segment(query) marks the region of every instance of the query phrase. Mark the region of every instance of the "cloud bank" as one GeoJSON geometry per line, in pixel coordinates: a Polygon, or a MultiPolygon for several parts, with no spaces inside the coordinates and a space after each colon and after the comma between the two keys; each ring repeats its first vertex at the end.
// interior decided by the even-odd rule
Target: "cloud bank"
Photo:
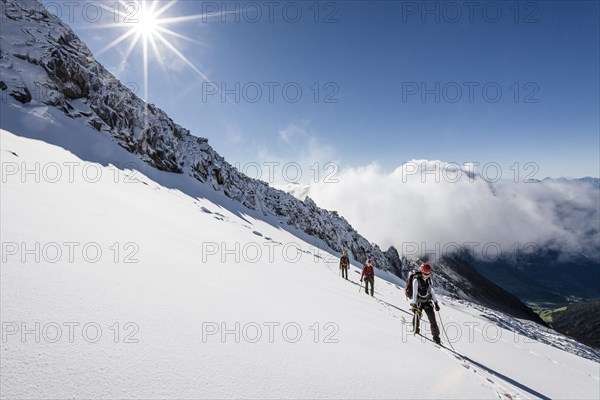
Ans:
{"type": "Polygon", "coordinates": [[[438,161],[414,160],[402,165],[390,173],[385,172],[376,164],[340,171],[335,184],[322,182],[299,188],[298,193],[306,194],[315,200],[320,207],[338,211],[362,234],[382,247],[395,246],[401,254],[438,256],[450,253],[460,247],[470,249],[474,256],[491,261],[501,256],[510,257],[520,253],[529,253],[541,248],[554,249],[570,255],[583,253],[596,260],[600,259],[600,190],[597,182],[554,180],[516,182],[503,180],[492,183],[494,174],[482,175],[471,165],[459,166],[438,161]]]}

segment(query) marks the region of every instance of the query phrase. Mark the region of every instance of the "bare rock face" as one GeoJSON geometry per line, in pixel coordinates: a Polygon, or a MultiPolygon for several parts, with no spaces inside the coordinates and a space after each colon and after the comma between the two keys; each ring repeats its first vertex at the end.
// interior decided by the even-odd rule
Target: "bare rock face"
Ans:
{"type": "Polygon", "coordinates": [[[320,208],[309,198],[301,201],[284,192],[270,187],[265,182],[252,179],[240,173],[209,146],[207,139],[191,135],[189,131],[175,123],[159,108],[143,101],[95,60],[92,53],[69,27],[47,11],[37,0],[1,0],[0,15],[3,19],[0,53],[1,91],[6,92],[23,104],[34,101],[56,107],[72,118],[82,118],[86,124],[103,133],[109,135],[121,146],[130,152],[137,154],[147,163],[163,171],[188,174],[246,206],[265,215],[274,215],[284,223],[322,240],[332,249],[339,252],[346,248],[355,260],[363,262],[369,257],[373,258],[376,266],[385,270],[395,271],[400,262],[397,252],[385,253],[356,232],[345,219],[337,214],[320,208]],[[81,111],[72,105],[76,102],[83,102],[92,112],[81,111]]]}
{"type": "Polygon", "coordinates": [[[398,276],[402,277],[402,262],[399,253],[395,247],[391,246],[388,250],[384,252],[384,253],[393,273],[398,276]]]}
{"type": "Polygon", "coordinates": [[[10,95],[18,101],[22,103],[27,103],[31,102],[32,98],[31,92],[29,90],[26,86],[23,86],[19,87],[15,87],[10,93],[10,95]]]}

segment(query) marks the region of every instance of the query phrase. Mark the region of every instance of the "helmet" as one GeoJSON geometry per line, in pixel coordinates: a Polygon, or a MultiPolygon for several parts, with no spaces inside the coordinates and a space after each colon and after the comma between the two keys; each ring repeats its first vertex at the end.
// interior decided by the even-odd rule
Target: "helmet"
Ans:
{"type": "Polygon", "coordinates": [[[432,271],[430,265],[426,263],[422,263],[420,267],[420,271],[425,274],[430,274],[432,271]]]}
{"type": "Polygon", "coordinates": [[[372,262],[371,258],[367,258],[367,259],[366,263],[369,264],[373,263],[372,262]]]}

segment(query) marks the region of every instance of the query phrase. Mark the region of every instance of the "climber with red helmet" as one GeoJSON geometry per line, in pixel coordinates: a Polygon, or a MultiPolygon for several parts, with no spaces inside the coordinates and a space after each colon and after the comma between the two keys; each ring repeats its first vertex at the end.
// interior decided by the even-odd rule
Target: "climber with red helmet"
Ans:
{"type": "Polygon", "coordinates": [[[440,308],[431,282],[431,278],[432,268],[426,263],[422,263],[418,272],[412,276],[412,296],[411,309],[414,313],[413,320],[413,327],[415,335],[420,333],[420,322],[423,310],[426,313],[429,321],[434,342],[440,345],[440,331],[436,319],[434,310],[438,312],[440,308]]]}
{"type": "Polygon", "coordinates": [[[368,258],[363,268],[360,280],[362,282],[364,276],[365,286],[365,293],[370,294],[368,288],[370,283],[371,288],[370,292],[371,296],[374,296],[374,278],[375,276],[371,258],[368,258]]]}

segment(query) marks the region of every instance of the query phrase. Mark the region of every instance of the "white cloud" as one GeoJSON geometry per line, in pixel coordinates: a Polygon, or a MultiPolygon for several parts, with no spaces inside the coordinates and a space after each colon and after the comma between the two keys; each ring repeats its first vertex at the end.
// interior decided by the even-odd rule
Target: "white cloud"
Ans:
{"type": "Polygon", "coordinates": [[[589,184],[554,181],[539,183],[519,183],[503,181],[493,184],[474,174],[472,168],[463,166],[453,172],[445,164],[438,161],[415,160],[404,164],[390,173],[385,172],[376,164],[346,169],[339,174],[338,183],[322,183],[311,185],[308,194],[322,207],[339,212],[364,236],[386,248],[393,245],[406,254],[432,252],[438,255],[447,253],[459,245],[475,248],[475,256],[494,259],[498,248],[504,255],[513,255],[517,249],[526,252],[540,246],[549,246],[568,252],[583,249],[591,256],[598,258],[600,212],[598,208],[600,191],[589,184]]]}

